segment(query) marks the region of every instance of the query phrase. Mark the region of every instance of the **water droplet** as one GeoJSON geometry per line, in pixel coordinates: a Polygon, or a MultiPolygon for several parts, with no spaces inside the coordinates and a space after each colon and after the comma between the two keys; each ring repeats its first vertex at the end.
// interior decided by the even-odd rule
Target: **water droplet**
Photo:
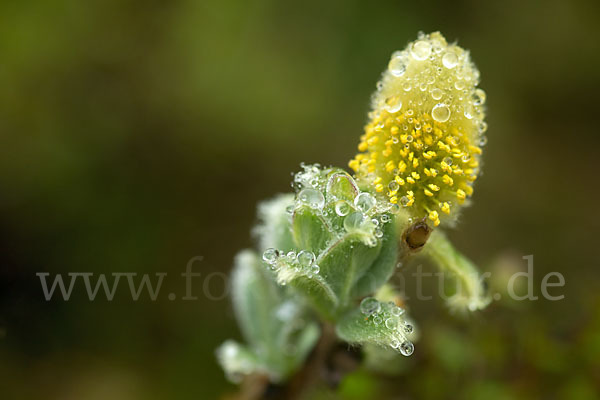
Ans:
{"type": "Polygon", "coordinates": [[[471,157],[469,154],[464,154],[461,158],[462,161],[465,162],[465,163],[470,161],[471,157]]]}
{"type": "Polygon", "coordinates": [[[335,207],[335,211],[338,216],[347,216],[351,209],[351,206],[344,200],[340,200],[336,202],[335,207]]]}
{"type": "Polygon", "coordinates": [[[381,222],[384,224],[390,221],[390,219],[391,219],[389,215],[385,214],[381,216],[381,222]]]}
{"type": "Polygon", "coordinates": [[[383,236],[383,232],[380,228],[376,228],[374,232],[374,236],[378,238],[382,238],[383,236]]]}
{"type": "Polygon", "coordinates": [[[411,52],[412,57],[416,60],[422,61],[428,58],[431,54],[432,46],[428,41],[423,40],[419,40],[412,45],[411,52]]]}
{"type": "Polygon", "coordinates": [[[345,199],[350,196],[354,197],[358,190],[356,187],[356,183],[352,177],[345,173],[335,173],[329,177],[327,183],[326,190],[328,198],[341,199],[345,199]]]}
{"type": "Polygon", "coordinates": [[[449,119],[450,115],[450,110],[447,105],[440,103],[439,103],[433,107],[431,114],[434,120],[438,121],[439,122],[445,122],[449,119]]]}
{"type": "Polygon", "coordinates": [[[299,193],[298,197],[302,203],[306,204],[310,207],[314,209],[322,209],[325,203],[324,195],[320,191],[310,188],[306,188],[299,193]]]}
{"type": "Polygon", "coordinates": [[[370,194],[366,192],[362,192],[354,199],[354,203],[357,208],[364,213],[366,213],[372,209],[375,205],[376,203],[376,199],[370,194]]]}
{"type": "Polygon", "coordinates": [[[474,112],[471,106],[466,106],[464,112],[464,116],[468,119],[472,119],[474,116],[474,112]]]}
{"type": "Polygon", "coordinates": [[[411,82],[404,82],[402,86],[403,90],[407,92],[411,90],[412,88],[411,84],[409,83],[411,82]]]}
{"type": "Polygon", "coordinates": [[[458,63],[458,58],[455,52],[451,51],[448,51],[442,58],[442,63],[446,68],[451,69],[455,67],[458,63]]]}
{"type": "Polygon", "coordinates": [[[306,250],[303,250],[298,253],[297,257],[299,265],[306,268],[312,265],[315,259],[315,255],[311,252],[306,250]]]}
{"type": "Polygon", "coordinates": [[[409,199],[407,196],[402,196],[400,199],[400,203],[401,205],[406,207],[408,204],[410,200],[409,199]]]}
{"type": "Polygon", "coordinates": [[[410,356],[414,351],[414,345],[409,341],[404,341],[400,346],[400,351],[402,355],[406,356],[410,356]]]}
{"type": "Polygon", "coordinates": [[[262,257],[265,262],[269,264],[274,264],[279,256],[279,251],[273,248],[267,248],[263,253],[262,257]]]}
{"type": "Polygon", "coordinates": [[[488,140],[487,137],[488,136],[483,136],[481,137],[479,142],[480,146],[484,146],[486,145],[488,140]]]}
{"type": "Polygon", "coordinates": [[[397,325],[397,320],[392,318],[387,318],[385,322],[385,326],[389,329],[393,329],[392,330],[396,329],[397,325]]]}
{"type": "Polygon", "coordinates": [[[439,100],[441,99],[443,95],[443,91],[442,90],[438,88],[433,88],[430,93],[433,99],[435,100],[439,100]]]}
{"type": "MultiPolygon", "coordinates": [[[[403,314],[405,310],[400,307],[398,307],[396,306],[391,308],[391,313],[392,315],[397,317],[403,314]]],[[[398,263],[398,265],[402,266],[402,263],[398,263]]]]}
{"type": "Polygon", "coordinates": [[[388,68],[390,72],[393,76],[399,77],[403,75],[406,71],[406,65],[405,58],[401,55],[397,55],[393,57],[392,57],[388,65],[388,68]]]}
{"type": "Polygon", "coordinates": [[[373,317],[373,323],[377,325],[381,324],[383,322],[382,318],[378,315],[377,315],[373,317]]]}
{"type": "Polygon", "coordinates": [[[392,339],[391,343],[390,341],[390,346],[394,349],[398,349],[400,346],[400,342],[396,339],[392,339]]]}
{"type": "Polygon", "coordinates": [[[399,205],[391,203],[390,204],[390,212],[393,214],[398,214],[400,212],[400,208],[399,205]]]}
{"type": "Polygon", "coordinates": [[[486,132],[488,128],[488,127],[487,123],[482,121],[479,125],[478,129],[480,134],[482,134],[486,132]]]}
{"type": "Polygon", "coordinates": [[[465,87],[465,82],[462,80],[457,80],[454,85],[457,90],[463,90],[465,87]]]}
{"type": "Polygon", "coordinates": [[[366,297],[361,301],[360,305],[360,309],[362,313],[366,315],[370,315],[379,312],[381,308],[381,305],[379,301],[373,297],[366,297]]]}
{"type": "Polygon", "coordinates": [[[352,213],[345,217],[343,224],[346,231],[350,232],[354,231],[359,230],[362,225],[364,220],[364,215],[359,211],[357,211],[352,213]]]}
{"type": "Polygon", "coordinates": [[[402,105],[400,98],[394,96],[390,97],[389,97],[385,100],[385,104],[384,109],[390,113],[395,113],[399,111],[401,109],[402,105]]]}
{"type": "Polygon", "coordinates": [[[286,258],[289,263],[294,263],[296,260],[297,255],[295,251],[291,251],[287,253],[286,258]]]}
{"type": "Polygon", "coordinates": [[[407,323],[408,324],[405,324],[403,329],[406,334],[411,334],[413,331],[413,327],[412,325],[407,323]]]}
{"type": "Polygon", "coordinates": [[[484,90],[477,88],[474,92],[473,98],[474,102],[474,105],[481,105],[485,103],[486,99],[486,94],[484,90]]]}
{"type": "Polygon", "coordinates": [[[293,214],[294,209],[294,205],[290,205],[286,207],[286,213],[291,214],[293,214]]]}
{"type": "Polygon", "coordinates": [[[320,272],[320,268],[319,265],[315,264],[311,266],[311,271],[313,274],[317,274],[320,272]]]}
{"type": "Polygon", "coordinates": [[[452,165],[453,161],[451,157],[445,157],[443,160],[443,162],[449,166],[452,165]]]}

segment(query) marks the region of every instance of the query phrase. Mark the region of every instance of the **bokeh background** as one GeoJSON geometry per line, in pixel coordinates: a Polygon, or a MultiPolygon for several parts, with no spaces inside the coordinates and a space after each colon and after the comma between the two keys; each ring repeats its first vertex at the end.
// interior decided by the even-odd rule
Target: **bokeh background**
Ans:
{"type": "Polygon", "coordinates": [[[451,236],[459,248],[495,277],[491,286],[502,292],[507,274],[527,268],[523,255],[534,255],[536,295],[545,272],[561,271],[567,284],[550,292],[566,295],[563,301],[495,302],[486,311],[467,319],[451,317],[440,300],[409,304],[423,334],[414,356],[402,363],[400,378],[390,378],[358,371],[341,383],[340,398],[449,399],[591,399],[600,397],[600,305],[598,247],[600,220],[598,209],[598,94],[600,90],[600,12],[595,1],[458,1],[398,2],[324,1],[62,0],[0,1],[0,396],[4,399],[213,399],[234,391],[215,362],[214,348],[227,337],[239,338],[221,273],[228,274],[236,251],[253,244],[250,234],[258,201],[289,189],[290,175],[302,161],[345,166],[352,155],[365,122],[371,93],[391,54],[422,32],[438,30],[470,51],[482,74],[482,86],[488,94],[488,139],[483,176],[478,180],[474,201],[451,236]],[[89,301],[81,285],[76,287],[70,301],[45,301],[36,272],[168,273],[158,299],[133,301],[125,286],[120,287],[113,301],[89,301]],[[193,282],[198,301],[181,301],[185,289],[179,275],[194,256],[204,256],[194,268],[203,275],[193,282]]]}

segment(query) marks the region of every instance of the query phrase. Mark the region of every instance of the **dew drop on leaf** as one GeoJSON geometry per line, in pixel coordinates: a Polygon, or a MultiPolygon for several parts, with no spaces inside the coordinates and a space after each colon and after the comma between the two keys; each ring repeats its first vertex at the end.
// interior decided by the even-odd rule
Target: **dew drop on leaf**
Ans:
{"type": "Polygon", "coordinates": [[[379,301],[373,297],[367,297],[361,301],[360,306],[360,310],[363,314],[368,315],[370,315],[379,312],[381,308],[381,305],[379,301]]]}

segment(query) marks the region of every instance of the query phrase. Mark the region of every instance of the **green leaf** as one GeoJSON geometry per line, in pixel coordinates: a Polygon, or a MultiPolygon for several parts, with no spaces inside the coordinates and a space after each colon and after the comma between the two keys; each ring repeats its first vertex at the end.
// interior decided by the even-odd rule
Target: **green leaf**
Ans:
{"type": "Polygon", "coordinates": [[[225,372],[228,379],[235,383],[240,383],[243,376],[256,372],[265,372],[256,355],[249,349],[245,346],[238,343],[232,340],[227,340],[222,345],[217,348],[216,352],[217,360],[225,372]]]}
{"type": "MultiPolygon", "coordinates": [[[[272,380],[277,381],[286,377],[300,365],[318,338],[318,326],[308,315],[302,302],[290,291],[277,285],[272,274],[253,251],[245,250],[236,257],[231,286],[235,314],[243,334],[249,346],[246,352],[238,352],[248,361],[248,354],[252,354],[255,360],[252,364],[254,370],[268,373],[272,380]],[[304,333],[300,333],[300,329],[309,329],[304,333]]],[[[246,361],[245,366],[251,365],[246,361]]]]}
{"type": "Polygon", "coordinates": [[[239,253],[235,260],[235,265],[232,275],[232,294],[235,314],[245,339],[253,346],[259,346],[273,339],[276,333],[271,320],[274,310],[282,300],[281,289],[267,276],[268,272],[254,251],[246,250],[239,253]]]}
{"type": "Polygon", "coordinates": [[[413,347],[409,339],[412,331],[412,325],[408,324],[403,315],[404,311],[392,303],[383,303],[379,302],[373,298],[371,297],[363,299],[360,307],[351,310],[345,313],[339,321],[336,327],[336,331],[339,337],[351,344],[371,344],[399,352],[404,355],[412,355],[413,347]],[[377,308],[373,307],[365,307],[365,303],[370,303],[378,304],[377,308]]]}
{"type": "Polygon", "coordinates": [[[427,243],[424,247],[423,255],[432,260],[439,268],[442,272],[447,273],[446,278],[456,279],[457,283],[456,287],[457,292],[447,300],[450,306],[456,309],[474,311],[485,308],[490,303],[490,299],[485,289],[482,277],[477,268],[472,262],[456,249],[443,233],[436,229],[431,235],[427,243]]]}
{"type": "Polygon", "coordinates": [[[268,248],[276,248],[286,252],[292,250],[295,246],[291,228],[291,219],[289,214],[287,208],[294,205],[294,194],[280,194],[271,199],[261,202],[258,207],[258,224],[253,230],[253,235],[258,239],[259,251],[261,252],[268,248]]]}
{"type": "Polygon", "coordinates": [[[294,238],[298,249],[310,251],[317,254],[326,247],[331,235],[328,227],[323,218],[312,209],[305,205],[299,205],[294,212],[292,226],[294,238]]]}
{"type": "Polygon", "coordinates": [[[313,322],[307,323],[302,323],[303,319],[298,319],[285,326],[290,329],[282,329],[284,346],[288,346],[288,350],[291,350],[295,356],[295,364],[300,365],[306,358],[312,350],[320,337],[321,331],[318,324],[313,322]]]}
{"type": "Polygon", "coordinates": [[[335,242],[319,255],[317,262],[322,272],[320,273],[329,284],[340,300],[340,305],[345,306],[349,300],[349,296],[355,283],[362,277],[379,255],[381,246],[379,244],[373,247],[370,247],[364,244],[360,235],[354,234],[347,234],[335,242]]]}
{"type": "Polygon", "coordinates": [[[332,319],[339,304],[338,297],[329,284],[320,274],[308,274],[305,270],[297,269],[286,265],[279,268],[277,272],[277,279],[280,284],[287,285],[293,288],[306,299],[309,303],[313,305],[320,314],[327,319],[332,319]]]}
{"type": "Polygon", "coordinates": [[[390,279],[394,272],[398,259],[398,237],[396,220],[392,220],[384,227],[381,248],[377,258],[370,266],[370,267],[353,288],[352,297],[361,297],[375,292],[390,279]]]}

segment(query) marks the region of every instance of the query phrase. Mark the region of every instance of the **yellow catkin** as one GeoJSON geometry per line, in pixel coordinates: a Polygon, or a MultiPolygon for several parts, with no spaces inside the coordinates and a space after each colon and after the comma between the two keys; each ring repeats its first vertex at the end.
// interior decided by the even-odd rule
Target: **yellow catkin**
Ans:
{"type": "Polygon", "coordinates": [[[421,35],[405,49],[394,53],[374,96],[368,124],[358,146],[359,152],[349,164],[358,178],[372,183],[378,193],[388,197],[389,201],[405,207],[413,217],[426,218],[436,226],[440,224],[440,218],[455,219],[459,208],[473,194],[473,184],[478,174],[485,129],[484,112],[485,92],[477,87],[479,80],[479,72],[471,61],[468,52],[454,44],[449,44],[439,32],[421,35]],[[399,185],[395,190],[383,191],[392,181],[399,185]]]}

